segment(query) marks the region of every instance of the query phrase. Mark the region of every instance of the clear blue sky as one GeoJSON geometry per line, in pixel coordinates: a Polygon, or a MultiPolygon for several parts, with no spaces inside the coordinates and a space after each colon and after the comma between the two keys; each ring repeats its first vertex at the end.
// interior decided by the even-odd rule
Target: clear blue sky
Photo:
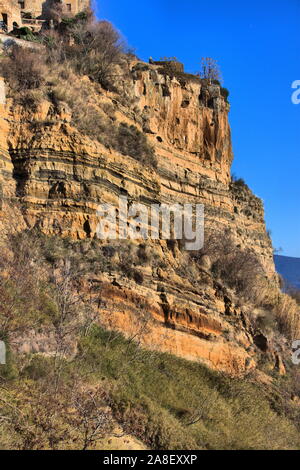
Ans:
{"type": "Polygon", "coordinates": [[[120,31],[141,59],[146,60],[151,56],[157,59],[166,56],[175,56],[185,64],[186,71],[195,72],[199,70],[200,57],[207,56],[215,58],[221,67],[225,86],[229,89],[231,106],[230,117],[235,158],[232,171],[239,177],[243,177],[255,193],[263,199],[265,204],[267,225],[271,231],[275,248],[282,247],[285,255],[300,257],[300,106],[291,103],[291,85],[294,80],[300,80],[300,0],[254,0],[247,2],[228,0],[184,0],[96,0],[97,17],[110,20],[120,31]]]}

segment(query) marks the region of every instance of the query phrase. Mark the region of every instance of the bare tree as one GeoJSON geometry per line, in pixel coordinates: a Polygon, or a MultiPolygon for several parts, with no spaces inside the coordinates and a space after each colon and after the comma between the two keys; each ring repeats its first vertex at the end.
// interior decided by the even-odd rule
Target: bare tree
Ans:
{"type": "Polygon", "coordinates": [[[215,403],[217,402],[218,394],[216,390],[207,389],[200,398],[198,403],[194,410],[190,414],[186,423],[186,427],[197,423],[203,420],[207,421],[212,420],[211,415],[215,407],[215,403]]]}
{"type": "Polygon", "coordinates": [[[86,25],[85,23],[79,22],[72,27],[70,33],[74,39],[74,43],[68,50],[70,60],[73,60],[76,68],[79,73],[89,75],[92,79],[98,81],[103,87],[108,87],[116,73],[115,66],[121,63],[123,47],[118,33],[108,21],[101,21],[86,25]]]}
{"type": "Polygon", "coordinates": [[[93,391],[80,391],[76,388],[72,398],[72,402],[76,411],[76,414],[73,423],[80,433],[82,444],[82,450],[86,450],[94,446],[99,439],[103,439],[113,428],[113,424],[112,415],[110,409],[105,405],[101,396],[101,389],[98,388],[93,391]]]}
{"type": "Polygon", "coordinates": [[[83,385],[78,377],[74,377],[70,383],[61,384],[56,391],[51,372],[47,377],[39,380],[33,388],[26,384],[22,383],[11,390],[6,390],[4,397],[0,392],[0,403],[1,407],[0,422],[3,431],[3,426],[9,426],[12,440],[9,445],[18,450],[36,450],[49,449],[54,450],[67,448],[71,445],[84,450],[92,448],[102,439],[113,430],[114,423],[111,411],[105,401],[105,395],[100,387],[93,389],[83,385]]]}
{"type": "Polygon", "coordinates": [[[221,72],[219,67],[217,61],[209,57],[203,57],[201,60],[201,65],[200,76],[201,78],[209,80],[211,82],[212,80],[216,80],[220,81],[221,79],[221,72]]]}
{"type": "Polygon", "coordinates": [[[40,88],[45,83],[45,64],[43,55],[38,51],[25,49],[17,45],[6,50],[1,62],[1,70],[5,78],[14,90],[21,92],[25,90],[32,90],[40,88]]]}
{"type": "Polygon", "coordinates": [[[33,328],[38,325],[38,318],[36,318],[35,311],[40,310],[40,298],[39,294],[43,280],[44,270],[41,265],[39,254],[39,241],[33,234],[23,233],[22,235],[14,234],[9,234],[5,239],[1,247],[0,270],[0,330],[2,335],[9,339],[23,332],[29,327],[33,328]]]}

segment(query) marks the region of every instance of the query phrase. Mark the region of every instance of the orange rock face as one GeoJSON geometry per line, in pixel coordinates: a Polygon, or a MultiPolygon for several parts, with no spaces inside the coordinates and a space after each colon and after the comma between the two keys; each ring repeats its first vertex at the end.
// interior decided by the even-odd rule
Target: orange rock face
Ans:
{"type": "MultiPolygon", "coordinates": [[[[129,200],[149,205],[153,203],[200,203],[205,205],[205,226],[221,233],[229,227],[240,245],[250,247],[258,254],[269,275],[274,274],[271,242],[266,233],[262,202],[246,188],[237,189],[231,182],[230,171],[232,160],[231,134],[228,119],[228,105],[221,95],[219,86],[205,84],[200,79],[183,74],[169,74],[159,66],[135,62],[130,65],[130,79],[127,84],[133,104],[120,103],[116,94],[105,92],[95,95],[95,100],[99,105],[104,102],[114,107],[116,121],[134,125],[145,134],[154,148],[158,161],[157,169],[147,167],[131,157],[121,154],[81,134],[70,122],[71,117],[67,109],[55,110],[50,102],[44,101],[36,111],[28,111],[19,106],[13,106],[10,100],[4,105],[0,105],[0,180],[3,203],[14,194],[25,206],[24,220],[29,227],[37,224],[45,233],[81,239],[95,236],[97,222],[96,209],[99,203],[107,202],[118,205],[118,196],[126,195],[129,200]]],[[[99,314],[107,326],[120,329],[129,336],[136,322],[138,307],[141,303],[152,318],[143,336],[143,342],[146,346],[174,353],[192,360],[200,360],[217,369],[233,372],[244,372],[253,366],[254,362],[247,350],[252,342],[242,323],[240,312],[233,312],[226,318],[224,299],[219,299],[211,285],[195,293],[186,285],[179,285],[174,276],[158,271],[150,274],[142,287],[132,282],[130,286],[118,279],[119,287],[111,286],[111,276],[101,279],[102,295],[107,304],[104,310],[100,307],[99,314]],[[163,284],[164,296],[158,291],[163,284]],[[239,344],[233,339],[239,335],[239,344]]]]}

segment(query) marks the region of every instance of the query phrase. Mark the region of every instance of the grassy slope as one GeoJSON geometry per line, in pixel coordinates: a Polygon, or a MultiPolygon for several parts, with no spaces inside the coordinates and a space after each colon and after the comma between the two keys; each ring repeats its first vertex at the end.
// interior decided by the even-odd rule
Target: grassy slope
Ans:
{"type": "MultiPolygon", "coordinates": [[[[273,373],[273,385],[258,384],[253,377],[233,378],[214,372],[201,365],[166,354],[144,350],[132,341],[126,339],[119,333],[105,331],[93,322],[86,329],[86,322],[79,321],[81,314],[88,306],[76,300],[78,279],[85,271],[106,269],[108,260],[96,248],[70,244],[67,240],[49,239],[39,234],[24,233],[7,240],[5,248],[1,246],[0,306],[0,338],[13,343],[15,338],[33,328],[37,331],[54,331],[61,348],[55,357],[36,354],[8,355],[8,364],[0,367],[0,448],[41,449],[46,448],[82,448],[84,439],[84,416],[74,408],[76,402],[84,405],[84,413],[88,412],[90,429],[93,429],[95,415],[89,401],[90,394],[97,388],[97,401],[101,407],[109,407],[115,420],[125,431],[142,441],[147,447],[157,449],[281,449],[300,448],[299,378],[293,383],[293,373],[297,375],[295,365],[283,379],[273,373]],[[78,345],[76,354],[63,354],[69,340],[78,345]],[[71,264],[75,270],[69,281],[64,260],[71,264]]],[[[104,421],[103,431],[89,447],[103,448],[111,431],[110,420],[104,421]]]]}
{"type": "Polygon", "coordinates": [[[300,446],[299,435],[291,424],[282,416],[280,417],[273,412],[263,390],[249,380],[230,378],[211,371],[199,364],[186,361],[170,355],[158,353],[154,354],[140,350],[136,345],[127,343],[119,334],[113,342],[107,332],[95,328],[91,335],[83,341],[82,348],[87,352],[86,363],[97,364],[100,374],[112,381],[116,385],[111,393],[112,405],[116,415],[128,430],[146,442],[150,447],[166,449],[184,449],[188,448],[219,449],[287,448],[300,446]]]}
{"type": "MultiPolygon", "coordinates": [[[[284,408],[276,404],[276,395],[270,390],[264,389],[250,380],[230,378],[211,371],[199,364],[193,363],[165,354],[148,352],[129,342],[119,334],[112,334],[95,326],[88,335],[81,339],[77,356],[74,361],[64,363],[62,378],[64,393],[68,394],[68,386],[75,371],[91,386],[100,384],[105,393],[105,400],[112,408],[114,416],[126,431],[143,441],[149,448],[160,449],[279,449],[300,448],[299,433],[293,423],[284,416],[284,408]],[[272,410],[275,406],[279,414],[272,410]]],[[[53,360],[34,354],[29,365],[20,372],[11,358],[5,374],[8,378],[5,387],[9,396],[17,397],[16,402],[25,410],[28,422],[36,426],[32,411],[42,383],[52,375],[53,360]],[[30,400],[23,395],[30,394],[30,400]]],[[[16,432],[6,426],[3,422],[0,440],[1,447],[11,447],[8,443],[19,442],[16,432]]],[[[62,439],[57,448],[76,448],[81,445],[75,439],[73,444],[62,439]]],[[[65,426],[63,413],[56,422],[57,434],[65,426]]],[[[39,433],[47,433],[46,429],[39,429],[39,433]]],[[[101,449],[101,439],[96,446],[101,449]]],[[[9,410],[5,410],[9,417],[9,410]]]]}

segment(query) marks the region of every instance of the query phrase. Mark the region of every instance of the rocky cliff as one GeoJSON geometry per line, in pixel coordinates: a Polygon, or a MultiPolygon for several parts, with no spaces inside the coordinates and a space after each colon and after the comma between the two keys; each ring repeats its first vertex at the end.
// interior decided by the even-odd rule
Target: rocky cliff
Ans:
{"type": "MultiPolygon", "coordinates": [[[[211,85],[196,77],[158,65],[132,61],[128,66],[128,76],[124,82],[124,96],[95,88],[94,105],[104,110],[112,124],[124,123],[134,126],[145,135],[153,147],[158,163],[156,168],[148,167],[135,159],[106,146],[80,132],[71,120],[71,112],[67,105],[56,106],[51,100],[44,100],[35,108],[29,109],[15,103],[9,98],[0,107],[0,145],[2,218],[5,217],[5,207],[8,202],[18,200],[22,203],[24,222],[30,227],[37,225],[47,234],[54,234],[75,239],[94,239],[97,223],[96,208],[101,201],[117,204],[119,195],[127,196],[130,202],[135,201],[149,205],[153,203],[204,203],[206,228],[222,235],[226,229],[230,230],[239,246],[249,248],[257,253],[269,277],[275,276],[271,242],[266,232],[262,202],[245,186],[232,183],[230,171],[233,156],[228,118],[229,106],[223,97],[219,85],[211,85]]],[[[144,280],[128,279],[114,271],[94,273],[92,282],[95,287],[94,295],[100,295],[99,315],[106,324],[113,328],[118,328],[128,334],[133,334],[139,317],[146,312],[152,317],[143,334],[142,342],[150,347],[174,353],[189,359],[200,360],[212,367],[232,372],[243,372],[255,365],[255,347],[254,337],[243,309],[237,306],[224,290],[213,281],[208,268],[203,267],[196,288],[192,281],[180,274],[178,260],[185,256],[177,246],[162,241],[154,243],[149,242],[147,247],[167,264],[167,268],[156,265],[141,268],[144,280]]]]}

